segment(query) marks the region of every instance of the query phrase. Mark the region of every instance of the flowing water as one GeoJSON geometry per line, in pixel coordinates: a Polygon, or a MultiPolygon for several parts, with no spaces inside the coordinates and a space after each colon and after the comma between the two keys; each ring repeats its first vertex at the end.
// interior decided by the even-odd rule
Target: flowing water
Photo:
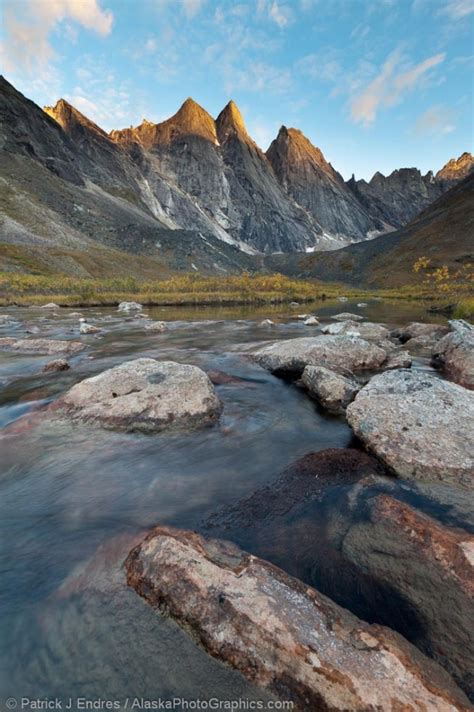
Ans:
{"type": "MultiPolygon", "coordinates": [[[[305,454],[331,447],[348,447],[354,440],[343,418],[327,416],[301,389],[264,371],[242,355],[253,344],[273,339],[311,335],[312,330],[293,318],[298,312],[314,310],[323,320],[340,311],[358,311],[372,320],[397,325],[413,320],[434,321],[421,304],[372,301],[362,312],[354,303],[322,302],[312,306],[252,308],[155,308],[147,310],[150,317],[171,322],[166,333],[146,332],[143,320],[125,317],[113,309],[82,309],[83,315],[103,328],[102,334],[79,337],[77,317],[69,316],[73,309],[50,310],[30,308],[3,309],[15,320],[0,329],[0,335],[24,337],[26,328],[42,337],[83,339],[90,349],[70,359],[71,371],[41,374],[41,367],[54,357],[0,353],[0,428],[43,406],[78,381],[139,355],[192,364],[238,377],[238,381],[215,387],[225,407],[219,426],[190,433],[148,435],[115,433],[88,426],[42,423],[13,434],[0,430],[0,532],[2,591],[2,613],[0,635],[1,697],[44,697],[102,699],[125,703],[126,698],[165,699],[174,698],[267,699],[241,677],[206,655],[175,624],[158,615],[125,585],[120,565],[141,534],[159,522],[197,530],[214,511],[234,503],[277,478],[284,468],[305,454]],[[268,328],[259,324],[266,316],[276,321],[268,328]]],[[[291,546],[286,552],[282,543],[277,561],[291,570],[291,546]]],[[[419,361],[417,367],[428,368],[427,362],[419,361]]]]}

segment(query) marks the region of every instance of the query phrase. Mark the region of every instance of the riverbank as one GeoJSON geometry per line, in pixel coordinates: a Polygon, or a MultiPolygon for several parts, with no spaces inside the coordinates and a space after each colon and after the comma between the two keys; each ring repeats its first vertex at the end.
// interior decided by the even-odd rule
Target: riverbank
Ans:
{"type": "Polygon", "coordinates": [[[118,305],[122,301],[137,301],[146,306],[223,306],[281,304],[294,302],[305,303],[342,297],[364,300],[376,298],[413,300],[431,302],[440,307],[446,306],[456,318],[469,318],[474,313],[474,298],[465,292],[440,296],[433,288],[422,285],[408,285],[400,289],[382,290],[356,289],[340,284],[291,279],[278,274],[265,276],[244,274],[239,276],[221,277],[203,277],[196,275],[184,275],[164,280],[146,281],[140,282],[131,277],[95,280],[56,276],[29,275],[6,272],[0,274],[0,306],[40,306],[53,302],[59,306],[76,308],[118,305]]]}

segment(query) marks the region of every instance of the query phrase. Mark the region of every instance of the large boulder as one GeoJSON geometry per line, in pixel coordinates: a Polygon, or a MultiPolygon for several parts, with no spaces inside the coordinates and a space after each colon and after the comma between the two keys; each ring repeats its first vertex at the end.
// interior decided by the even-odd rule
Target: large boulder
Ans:
{"type": "Polygon", "coordinates": [[[301,380],[308,390],[311,395],[325,408],[329,411],[335,413],[343,413],[348,405],[354,398],[361,387],[353,378],[349,378],[336,373],[324,367],[316,366],[306,366],[303,372],[301,380]]]}
{"type": "Polygon", "coordinates": [[[445,381],[428,373],[401,369],[385,372],[372,378],[347,409],[346,418],[356,434],[371,452],[375,453],[396,475],[408,478],[442,480],[470,487],[474,486],[474,394],[459,386],[445,381]]]}
{"type": "Polygon", "coordinates": [[[207,540],[197,534],[165,527],[157,527],[128,556],[126,563],[128,582],[153,608],[162,610],[178,622],[208,653],[237,669],[248,679],[284,700],[294,702],[294,710],[388,710],[417,709],[451,711],[467,708],[468,701],[444,670],[428,659],[399,635],[384,627],[363,622],[318,592],[269,563],[244,552],[231,543],[214,540],[207,540]]]}
{"type": "Polygon", "coordinates": [[[375,370],[381,366],[386,359],[387,355],[385,351],[377,346],[357,337],[343,336],[315,336],[277,341],[260,348],[252,354],[253,359],[263,367],[275,373],[300,375],[307,365],[322,366],[341,373],[356,372],[367,370],[375,370]]]}
{"type": "Polygon", "coordinates": [[[438,340],[450,331],[450,329],[447,325],[428,323],[413,322],[392,332],[392,336],[399,339],[403,343],[415,338],[423,337],[438,340]]]}
{"type": "Polygon", "coordinates": [[[370,322],[360,323],[353,320],[346,320],[324,326],[321,330],[324,334],[335,335],[344,335],[357,336],[368,341],[376,341],[387,340],[390,334],[387,328],[380,324],[370,322]]]}
{"type": "Polygon", "coordinates": [[[433,346],[432,357],[432,363],[437,367],[442,369],[450,379],[469,389],[474,390],[474,327],[467,322],[460,320],[449,322],[453,328],[453,331],[445,336],[433,346]]]}
{"type": "Polygon", "coordinates": [[[354,492],[352,498],[347,498],[354,515],[350,525],[345,530],[342,545],[343,556],[362,572],[368,574],[380,584],[388,587],[401,599],[409,603],[418,620],[417,645],[433,657],[449,671],[464,689],[474,695],[474,638],[471,633],[469,621],[474,621],[474,536],[460,529],[451,529],[407,504],[386,494],[381,494],[362,500],[354,492]],[[358,516],[362,505],[367,517],[358,516]]]}
{"type": "Polygon", "coordinates": [[[74,354],[86,348],[87,345],[78,341],[57,340],[44,338],[22,339],[17,339],[10,337],[0,338],[0,351],[2,349],[26,354],[33,353],[52,355],[63,353],[74,354]]]}
{"type": "Polygon", "coordinates": [[[119,303],[117,310],[120,312],[122,312],[139,311],[143,310],[143,305],[139,303],[132,301],[124,301],[119,303]]]}
{"type": "Polygon", "coordinates": [[[221,411],[221,404],[206,373],[196,366],[181,364],[169,361],[160,362],[149,358],[140,358],[120,365],[76,384],[52,406],[58,414],[65,414],[71,419],[97,423],[106,428],[134,431],[154,432],[174,427],[204,426],[217,421],[221,411]]]}

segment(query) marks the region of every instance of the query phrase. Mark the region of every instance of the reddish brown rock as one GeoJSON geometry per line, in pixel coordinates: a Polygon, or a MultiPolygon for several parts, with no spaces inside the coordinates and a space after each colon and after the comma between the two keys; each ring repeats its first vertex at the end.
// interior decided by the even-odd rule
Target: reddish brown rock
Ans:
{"type": "Polygon", "coordinates": [[[440,712],[468,709],[467,699],[443,670],[397,634],[382,626],[366,624],[316,591],[267,562],[246,553],[226,541],[207,540],[196,534],[166,527],[157,527],[130,554],[126,562],[128,583],[155,608],[164,611],[184,627],[207,652],[238,670],[251,681],[284,699],[293,701],[295,710],[306,712],[310,710],[398,710],[436,710],[440,712]]]}
{"type": "MultiPolygon", "coordinates": [[[[368,519],[355,518],[343,537],[342,553],[363,572],[369,574],[380,584],[386,584],[411,605],[420,622],[417,644],[447,669],[464,689],[474,695],[474,639],[471,625],[474,620],[474,536],[460,529],[451,529],[408,505],[386,494],[380,494],[367,500],[368,519]]],[[[353,497],[350,505],[355,513],[358,508],[358,497],[353,497]]]]}
{"type": "Polygon", "coordinates": [[[64,359],[57,359],[46,363],[42,370],[44,372],[53,372],[64,371],[70,369],[69,363],[64,359]]]}

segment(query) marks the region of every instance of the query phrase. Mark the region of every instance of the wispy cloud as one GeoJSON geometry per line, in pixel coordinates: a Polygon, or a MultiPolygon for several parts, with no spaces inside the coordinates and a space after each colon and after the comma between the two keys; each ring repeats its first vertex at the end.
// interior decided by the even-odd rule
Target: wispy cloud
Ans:
{"type": "Polygon", "coordinates": [[[273,93],[283,93],[291,87],[291,71],[285,68],[281,68],[262,62],[254,62],[249,64],[243,69],[234,68],[230,74],[228,74],[225,81],[226,89],[229,93],[237,89],[255,92],[264,90],[273,93]]]}
{"type": "Polygon", "coordinates": [[[474,0],[448,0],[438,11],[438,15],[444,15],[454,20],[458,20],[468,16],[474,12],[474,0]]]}
{"type": "Polygon", "coordinates": [[[277,25],[281,29],[283,29],[292,23],[294,19],[294,16],[291,7],[276,0],[257,0],[257,15],[268,17],[268,19],[277,25]]]}
{"type": "Polygon", "coordinates": [[[374,122],[380,108],[392,106],[400,102],[405,94],[414,89],[428,72],[445,60],[445,53],[440,53],[429,57],[418,64],[401,70],[402,57],[400,51],[396,50],[390,54],[377,75],[361,92],[352,98],[350,106],[351,117],[354,122],[369,126],[374,122]]]}
{"type": "Polygon", "coordinates": [[[276,122],[267,122],[262,116],[258,116],[254,121],[251,121],[248,127],[250,134],[256,143],[265,151],[269,146],[272,141],[277,135],[279,126],[276,122]]]}
{"type": "Polygon", "coordinates": [[[453,132],[456,127],[454,121],[454,111],[445,105],[435,105],[426,110],[417,120],[414,129],[415,134],[422,136],[430,135],[439,137],[453,132]]]}
{"type": "Polygon", "coordinates": [[[97,0],[52,0],[37,3],[33,0],[24,0],[20,3],[15,0],[3,0],[3,24],[6,39],[2,47],[2,59],[6,71],[14,74],[27,73],[36,75],[47,67],[54,57],[54,52],[50,42],[50,36],[60,23],[67,21],[64,29],[70,34],[73,29],[71,24],[75,23],[102,36],[109,35],[113,22],[112,11],[102,9],[97,0]]]}
{"type": "Polygon", "coordinates": [[[194,18],[204,6],[207,0],[155,0],[155,4],[160,8],[172,7],[174,11],[176,8],[189,19],[194,18]]]}

